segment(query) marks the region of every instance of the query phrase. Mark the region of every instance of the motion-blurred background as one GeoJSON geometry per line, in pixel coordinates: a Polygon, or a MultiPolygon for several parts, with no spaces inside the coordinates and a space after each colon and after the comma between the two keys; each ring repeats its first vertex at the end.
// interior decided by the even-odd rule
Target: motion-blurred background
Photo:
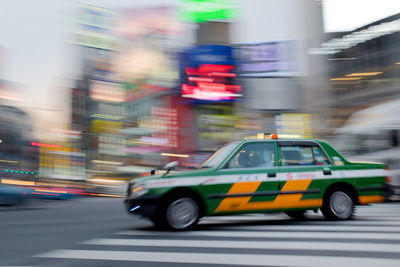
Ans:
{"type": "Polygon", "coordinates": [[[381,161],[392,167],[394,183],[400,183],[400,115],[400,2],[395,0],[181,0],[137,1],[133,0],[95,1],[40,0],[30,1],[1,1],[0,15],[0,177],[3,195],[61,198],[79,194],[114,196],[122,194],[126,182],[170,161],[178,160],[181,168],[196,168],[217,148],[227,142],[252,136],[260,132],[289,134],[329,140],[345,155],[353,159],[381,161]],[[20,186],[17,195],[13,190],[9,185],[20,186]]]}

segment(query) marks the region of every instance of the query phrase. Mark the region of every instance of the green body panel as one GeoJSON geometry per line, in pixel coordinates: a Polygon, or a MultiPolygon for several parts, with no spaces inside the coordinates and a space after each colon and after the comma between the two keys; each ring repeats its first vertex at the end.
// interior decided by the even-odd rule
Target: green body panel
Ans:
{"type": "MultiPolygon", "coordinates": [[[[325,152],[331,162],[333,162],[333,157],[338,157],[343,161],[344,165],[283,166],[281,166],[279,148],[275,140],[265,140],[263,141],[255,140],[253,141],[244,141],[240,142],[237,148],[217,167],[186,172],[176,173],[170,173],[164,177],[161,175],[156,175],[139,178],[134,180],[135,183],[149,183],[166,179],[192,179],[200,182],[187,185],[179,185],[150,188],[146,194],[148,196],[161,196],[166,194],[172,190],[183,188],[191,189],[197,193],[203,201],[206,215],[218,215],[239,213],[260,212],[272,212],[288,210],[293,210],[316,209],[321,207],[322,200],[328,188],[338,184],[347,184],[353,187],[359,196],[366,196],[383,195],[383,191],[378,189],[359,190],[362,188],[378,188],[385,184],[385,176],[369,177],[340,177],[341,175],[345,176],[346,171],[382,170],[386,167],[384,164],[372,163],[365,163],[349,162],[337,151],[325,141],[317,140],[310,140],[317,143],[325,152]],[[301,180],[312,180],[305,188],[301,188],[301,191],[311,191],[303,193],[299,197],[300,202],[313,200],[320,201],[319,204],[304,206],[285,208],[275,208],[243,210],[234,210],[217,212],[216,210],[227,197],[210,197],[210,195],[226,195],[232,188],[235,183],[246,182],[252,182],[252,176],[260,176],[265,177],[269,173],[281,174],[294,173],[300,176],[309,173],[323,173],[323,171],[329,171],[338,173],[339,177],[331,177],[329,175],[315,179],[305,177],[301,180]],[[250,142],[275,142],[275,166],[271,167],[248,169],[223,169],[228,160],[235,155],[239,151],[241,146],[250,142]],[[209,184],[200,181],[203,177],[221,181],[225,177],[233,177],[237,177],[238,181],[216,184],[209,184]]],[[[267,178],[260,182],[256,190],[250,193],[257,194],[250,196],[246,203],[250,205],[261,203],[277,201],[278,195],[284,201],[286,197],[279,194],[289,180],[279,178],[270,180],[267,178]],[[264,195],[257,195],[258,193],[269,193],[264,195]]],[[[246,197],[239,196],[237,201],[246,197]]],[[[295,184],[295,180],[289,182],[295,184]]],[[[292,192],[292,196],[297,194],[292,192]]],[[[257,178],[254,182],[258,182],[257,178]]]]}
{"type": "Polygon", "coordinates": [[[198,190],[205,204],[205,211],[207,215],[213,215],[214,211],[218,206],[221,203],[222,199],[218,198],[208,198],[207,196],[211,194],[223,193],[227,193],[232,186],[231,182],[230,184],[208,185],[203,185],[193,189],[198,190]]]}

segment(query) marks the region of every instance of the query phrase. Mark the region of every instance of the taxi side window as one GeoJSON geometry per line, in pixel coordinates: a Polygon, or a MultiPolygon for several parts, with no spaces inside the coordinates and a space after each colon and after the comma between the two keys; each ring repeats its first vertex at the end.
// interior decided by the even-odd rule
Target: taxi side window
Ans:
{"type": "Polygon", "coordinates": [[[336,156],[335,156],[331,159],[333,159],[334,165],[339,166],[343,166],[344,164],[343,160],[336,156]]]}
{"type": "Polygon", "coordinates": [[[228,162],[225,168],[241,168],[264,167],[270,167],[275,165],[275,149],[273,143],[251,143],[242,147],[239,152],[237,152],[235,156],[228,162]]]}
{"type": "Polygon", "coordinates": [[[318,146],[308,146],[295,145],[291,146],[280,146],[282,166],[294,166],[315,165],[328,165],[329,161],[326,156],[318,146]]]}
{"type": "Polygon", "coordinates": [[[324,153],[319,147],[315,146],[313,148],[314,161],[314,165],[326,165],[330,164],[329,160],[328,159],[324,153]]]}

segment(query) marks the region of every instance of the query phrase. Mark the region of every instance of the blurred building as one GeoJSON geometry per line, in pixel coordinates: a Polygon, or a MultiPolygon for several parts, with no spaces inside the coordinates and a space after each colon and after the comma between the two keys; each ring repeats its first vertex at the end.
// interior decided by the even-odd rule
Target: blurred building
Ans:
{"type": "Polygon", "coordinates": [[[192,48],[188,49],[180,53],[180,80],[179,93],[183,98],[180,102],[192,107],[193,111],[191,120],[196,122],[196,131],[191,131],[197,150],[212,150],[224,143],[237,138],[235,126],[238,119],[236,115],[235,105],[239,99],[243,96],[242,87],[237,78],[237,73],[236,62],[234,56],[234,48],[230,45],[209,45],[197,45],[192,48]]]}
{"type": "Polygon", "coordinates": [[[178,53],[191,42],[185,27],[179,20],[177,9],[173,7],[162,6],[125,10],[121,10],[120,24],[129,26],[117,28],[117,33],[121,41],[121,48],[116,56],[115,67],[118,79],[122,82],[125,95],[126,115],[123,133],[126,137],[126,150],[127,156],[126,165],[119,170],[128,173],[143,172],[141,166],[148,166],[148,170],[171,160],[164,154],[176,153],[186,153],[195,150],[195,133],[193,115],[193,106],[182,98],[177,90],[179,83],[178,53]]]}
{"type": "Polygon", "coordinates": [[[134,7],[118,10],[111,10],[93,6],[77,5],[72,8],[73,26],[71,41],[80,47],[83,76],[71,92],[72,104],[72,115],[71,130],[80,132],[82,136],[79,148],[86,152],[86,166],[90,176],[105,176],[112,174],[140,173],[168,161],[177,160],[184,166],[197,166],[206,155],[224,143],[262,132],[294,133],[309,137],[313,132],[311,112],[324,119],[324,107],[318,99],[326,97],[328,89],[321,57],[308,57],[307,48],[319,46],[322,39],[322,14],[320,2],[306,0],[258,1],[213,0],[201,1],[183,0],[179,6],[134,7]]]}
{"type": "Polygon", "coordinates": [[[398,82],[400,71],[400,64],[398,55],[400,51],[400,13],[369,24],[349,32],[330,33],[326,35],[326,40],[319,48],[310,50],[311,54],[325,55],[329,69],[329,77],[332,90],[332,97],[330,98],[329,105],[332,109],[333,128],[341,126],[348,117],[354,112],[372,105],[400,96],[400,87],[398,82]]]}
{"type": "Polygon", "coordinates": [[[332,90],[332,96],[327,104],[331,111],[331,136],[337,148],[352,160],[377,161],[387,164],[391,170],[395,184],[400,184],[399,145],[400,125],[396,110],[400,109],[399,99],[400,95],[400,87],[398,82],[400,73],[400,64],[398,55],[400,51],[400,13],[369,24],[349,32],[330,33],[326,35],[326,41],[319,47],[308,50],[311,55],[325,56],[329,70],[329,80],[332,90]]]}
{"type": "Polygon", "coordinates": [[[39,150],[37,146],[32,146],[31,142],[35,141],[33,138],[31,117],[29,117],[27,113],[19,108],[1,103],[0,106],[0,172],[2,177],[11,178],[15,178],[25,180],[34,180],[37,175],[39,163],[39,150]]]}
{"type": "Polygon", "coordinates": [[[124,116],[124,94],[119,82],[115,77],[112,68],[112,63],[118,44],[114,32],[118,11],[87,5],[76,4],[71,7],[72,26],[71,31],[71,42],[79,46],[82,77],[76,82],[76,86],[71,91],[72,106],[71,119],[71,130],[80,133],[81,138],[72,144],[79,151],[78,155],[85,157],[79,159],[79,165],[87,170],[87,177],[100,176],[114,173],[117,167],[123,164],[125,153],[124,140],[120,132],[122,128],[124,116]]]}
{"type": "MultiPolygon", "coordinates": [[[[322,4],[318,1],[296,1],[291,0],[277,1],[254,0],[250,1],[236,1],[228,8],[222,5],[218,13],[213,5],[208,14],[206,8],[197,8],[204,12],[197,16],[208,18],[193,22],[198,22],[197,37],[197,44],[204,45],[209,44],[230,45],[234,51],[234,60],[237,83],[241,85],[243,89],[233,105],[233,112],[227,112],[235,115],[229,119],[241,129],[230,128],[239,135],[230,135],[233,139],[256,133],[260,131],[293,134],[297,134],[308,137],[314,133],[318,135],[324,127],[328,114],[325,103],[329,97],[329,85],[326,79],[327,72],[325,63],[322,56],[311,56],[307,54],[308,49],[320,45],[323,40],[322,4]]],[[[213,128],[226,132],[223,128],[213,128]]],[[[212,103],[217,106],[222,104],[212,103]]],[[[225,125],[230,124],[226,120],[225,125]]]]}

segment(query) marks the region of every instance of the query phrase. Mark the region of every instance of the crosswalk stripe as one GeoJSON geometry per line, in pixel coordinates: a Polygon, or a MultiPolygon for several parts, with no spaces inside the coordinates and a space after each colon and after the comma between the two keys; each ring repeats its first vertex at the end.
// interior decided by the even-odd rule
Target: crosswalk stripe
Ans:
{"type": "Polygon", "coordinates": [[[282,225],[284,226],[270,225],[267,226],[263,225],[255,225],[250,227],[246,226],[241,226],[229,227],[229,230],[233,230],[233,228],[239,230],[243,230],[272,231],[279,230],[283,231],[287,230],[294,231],[316,231],[339,232],[337,231],[346,232],[352,231],[361,232],[372,232],[377,233],[392,232],[396,232],[400,233],[400,226],[396,227],[392,226],[386,226],[381,228],[374,226],[366,226],[348,225],[344,226],[336,225],[293,225],[282,225]]]}
{"type": "Polygon", "coordinates": [[[400,209],[399,207],[392,207],[388,206],[380,207],[372,207],[362,206],[360,207],[356,207],[357,212],[358,211],[367,212],[375,212],[392,211],[399,211],[400,209]]]}
{"type": "Polygon", "coordinates": [[[210,240],[184,240],[170,239],[168,240],[162,239],[93,239],[81,243],[81,244],[92,245],[130,246],[171,247],[185,247],[208,248],[226,248],[249,249],[281,249],[285,250],[290,249],[295,250],[342,251],[367,252],[385,252],[400,253],[400,246],[397,244],[377,244],[354,242],[339,243],[337,242],[315,242],[293,241],[289,242],[283,241],[232,241],[210,240]]]}
{"type": "Polygon", "coordinates": [[[363,211],[355,210],[354,214],[357,216],[365,216],[378,217],[376,218],[383,216],[392,216],[399,217],[399,215],[400,209],[394,210],[389,210],[383,209],[385,210],[365,210],[363,211]]]}
{"type": "MultiPolygon", "coordinates": [[[[388,226],[400,226],[400,220],[387,220],[381,219],[377,220],[374,218],[369,219],[369,220],[364,219],[362,220],[358,220],[357,218],[354,220],[352,220],[336,222],[335,223],[334,225],[343,225],[341,226],[348,225],[372,225],[377,226],[375,225],[388,226]]],[[[211,223],[217,223],[224,222],[222,223],[230,222],[234,222],[237,220],[221,217],[220,216],[218,220],[209,220],[206,218],[201,221],[202,224],[211,223]]],[[[310,225],[315,225],[315,223],[318,223],[318,225],[332,225],[332,222],[326,221],[318,221],[310,220],[304,222],[310,225]]],[[[263,221],[267,224],[271,222],[281,221],[283,220],[271,220],[267,218],[263,219],[259,218],[255,221],[263,221]]],[[[251,223],[252,219],[244,219],[240,221],[242,222],[246,222],[247,221],[251,223]]]]}
{"type": "MultiPolygon", "coordinates": [[[[382,221],[366,220],[360,220],[354,219],[356,220],[351,220],[336,222],[338,226],[339,225],[375,225],[396,226],[400,226],[400,221],[396,220],[389,221],[389,220],[382,221]]],[[[329,223],[329,221],[321,221],[320,224],[329,223]]]]}
{"type": "Polygon", "coordinates": [[[129,231],[124,231],[116,233],[122,235],[154,236],[156,235],[193,236],[199,237],[204,236],[220,237],[245,238],[297,238],[308,239],[312,238],[331,239],[360,239],[365,240],[369,239],[374,240],[400,240],[400,234],[394,233],[362,233],[346,232],[342,233],[338,232],[294,232],[276,231],[272,232],[252,231],[202,231],[180,232],[176,232],[170,233],[166,232],[162,232],[138,231],[133,230],[129,231]]]}
{"type": "Polygon", "coordinates": [[[150,262],[186,263],[199,264],[221,264],[234,265],[257,266],[309,266],[314,267],[350,265],[367,267],[384,266],[398,266],[399,259],[394,259],[351,257],[317,256],[271,255],[249,254],[208,253],[182,253],[160,252],[115,251],[97,250],[54,250],[41,254],[34,257],[49,258],[78,259],[95,260],[129,261],[150,262]]]}
{"type": "Polygon", "coordinates": [[[358,218],[370,218],[371,220],[378,221],[400,221],[400,216],[387,216],[387,214],[383,214],[378,217],[379,216],[374,216],[360,215],[355,217],[358,218]]]}

